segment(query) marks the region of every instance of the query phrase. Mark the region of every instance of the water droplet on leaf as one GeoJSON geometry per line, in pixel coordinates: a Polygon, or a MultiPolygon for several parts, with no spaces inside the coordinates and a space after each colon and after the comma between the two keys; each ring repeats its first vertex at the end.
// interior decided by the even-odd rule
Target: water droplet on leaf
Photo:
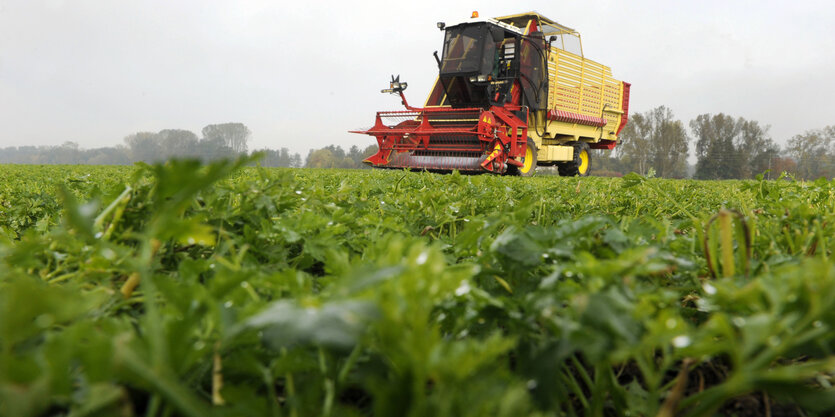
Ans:
{"type": "Polygon", "coordinates": [[[423,253],[422,251],[418,257],[417,256],[416,263],[419,265],[423,265],[428,259],[428,254],[425,250],[423,253]]]}
{"type": "Polygon", "coordinates": [[[455,291],[455,295],[460,296],[462,296],[469,293],[471,289],[468,282],[466,281],[462,281],[458,288],[455,291]]]}
{"type": "Polygon", "coordinates": [[[704,290],[706,294],[710,295],[714,295],[716,292],[716,288],[709,283],[705,283],[703,286],[703,290],[704,290]]]}
{"type": "Polygon", "coordinates": [[[676,337],[672,340],[672,342],[673,346],[679,348],[688,347],[691,343],[691,339],[686,335],[681,335],[676,337]]]}

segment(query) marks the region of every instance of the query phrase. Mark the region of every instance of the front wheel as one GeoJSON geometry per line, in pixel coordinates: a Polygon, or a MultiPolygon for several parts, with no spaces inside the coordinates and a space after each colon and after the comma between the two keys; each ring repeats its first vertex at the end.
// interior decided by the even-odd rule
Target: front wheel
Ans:
{"type": "Polygon", "coordinates": [[[516,175],[526,177],[533,176],[536,170],[537,162],[537,152],[535,143],[531,138],[527,138],[526,145],[526,151],[520,162],[524,163],[522,167],[508,164],[508,170],[511,175],[516,175]]]}
{"type": "Polygon", "coordinates": [[[565,162],[558,164],[558,169],[560,176],[588,176],[592,166],[591,154],[589,145],[585,142],[572,142],[571,144],[574,148],[574,157],[572,161],[565,162]]]}

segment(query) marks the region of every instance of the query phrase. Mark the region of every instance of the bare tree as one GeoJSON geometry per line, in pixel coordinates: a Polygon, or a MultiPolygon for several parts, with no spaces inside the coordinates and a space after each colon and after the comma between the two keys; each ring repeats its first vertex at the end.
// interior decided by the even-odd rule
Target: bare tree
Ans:
{"type": "Polygon", "coordinates": [[[686,130],[682,122],[674,119],[672,111],[664,106],[660,106],[648,112],[651,128],[650,146],[649,150],[653,166],[659,177],[674,178],[682,178],[686,176],[687,164],[687,158],[689,153],[688,140],[686,130]]]}
{"type": "Polygon", "coordinates": [[[675,120],[672,111],[663,105],[644,113],[634,115],[621,134],[622,143],[618,148],[618,154],[625,166],[629,169],[643,175],[647,174],[650,168],[655,169],[658,175],[664,177],[686,177],[687,164],[686,160],[689,152],[688,139],[684,126],[681,121],[675,120]]]}
{"type": "Polygon", "coordinates": [[[751,178],[767,170],[780,151],[779,147],[768,135],[768,126],[763,127],[757,122],[741,118],[735,119],[731,116],[720,113],[715,115],[705,114],[700,115],[689,123],[696,137],[696,149],[697,161],[695,177],[701,179],[751,178]]]}
{"type": "Polygon", "coordinates": [[[161,153],[160,144],[156,133],[150,132],[138,132],[125,137],[124,141],[128,148],[128,152],[131,160],[135,161],[152,162],[161,159],[161,153]]]}
{"type": "Polygon", "coordinates": [[[650,160],[649,146],[649,142],[651,134],[651,125],[649,120],[643,114],[635,114],[621,133],[620,137],[621,145],[616,148],[618,156],[621,158],[627,168],[644,176],[648,172],[650,160]]]}
{"type": "Polygon", "coordinates": [[[716,179],[739,178],[739,174],[736,151],[734,144],[734,139],[739,133],[740,125],[730,116],[721,113],[716,115],[704,114],[698,116],[689,123],[696,139],[696,155],[698,159],[696,167],[695,178],[702,179],[716,179]]]}
{"type": "Polygon", "coordinates": [[[804,179],[811,179],[821,177],[832,177],[835,173],[835,126],[830,126],[823,129],[808,131],[803,134],[796,135],[789,140],[787,144],[787,153],[797,162],[796,171],[799,176],[804,179]]]}
{"type": "Polygon", "coordinates": [[[202,130],[203,139],[212,142],[219,142],[236,153],[246,153],[248,148],[248,141],[251,133],[248,127],[241,123],[225,123],[221,124],[206,125],[202,130]]]}
{"type": "Polygon", "coordinates": [[[196,156],[197,152],[198,139],[197,135],[190,131],[178,129],[166,129],[161,131],[157,135],[157,139],[160,144],[162,154],[165,159],[174,157],[196,156]]]}

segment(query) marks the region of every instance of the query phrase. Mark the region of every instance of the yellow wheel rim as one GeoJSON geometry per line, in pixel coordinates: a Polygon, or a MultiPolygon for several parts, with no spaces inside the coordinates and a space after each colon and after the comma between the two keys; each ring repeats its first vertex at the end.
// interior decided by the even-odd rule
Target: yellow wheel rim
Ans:
{"type": "Polygon", "coordinates": [[[579,168],[578,170],[580,174],[584,174],[588,171],[589,165],[589,156],[588,151],[584,149],[580,152],[579,157],[580,161],[579,168]]]}
{"type": "Polygon", "coordinates": [[[525,155],[523,159],[523,165],[521,169],[522,174],[523,173],[527,173],[531,170],[533,163],[533,152],[530,146],[528,146],[525,155]]]}

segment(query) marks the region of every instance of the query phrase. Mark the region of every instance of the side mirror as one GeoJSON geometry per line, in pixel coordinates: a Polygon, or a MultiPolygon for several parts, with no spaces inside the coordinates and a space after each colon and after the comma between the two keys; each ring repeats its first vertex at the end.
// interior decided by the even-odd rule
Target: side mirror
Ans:
{"type": "Polygon", "coordinates": [[[443,31],[445,27],[445,23],[443,22],[439,22],[438,21],[437,26],[439,29],[439,30],[443,31]]]}

